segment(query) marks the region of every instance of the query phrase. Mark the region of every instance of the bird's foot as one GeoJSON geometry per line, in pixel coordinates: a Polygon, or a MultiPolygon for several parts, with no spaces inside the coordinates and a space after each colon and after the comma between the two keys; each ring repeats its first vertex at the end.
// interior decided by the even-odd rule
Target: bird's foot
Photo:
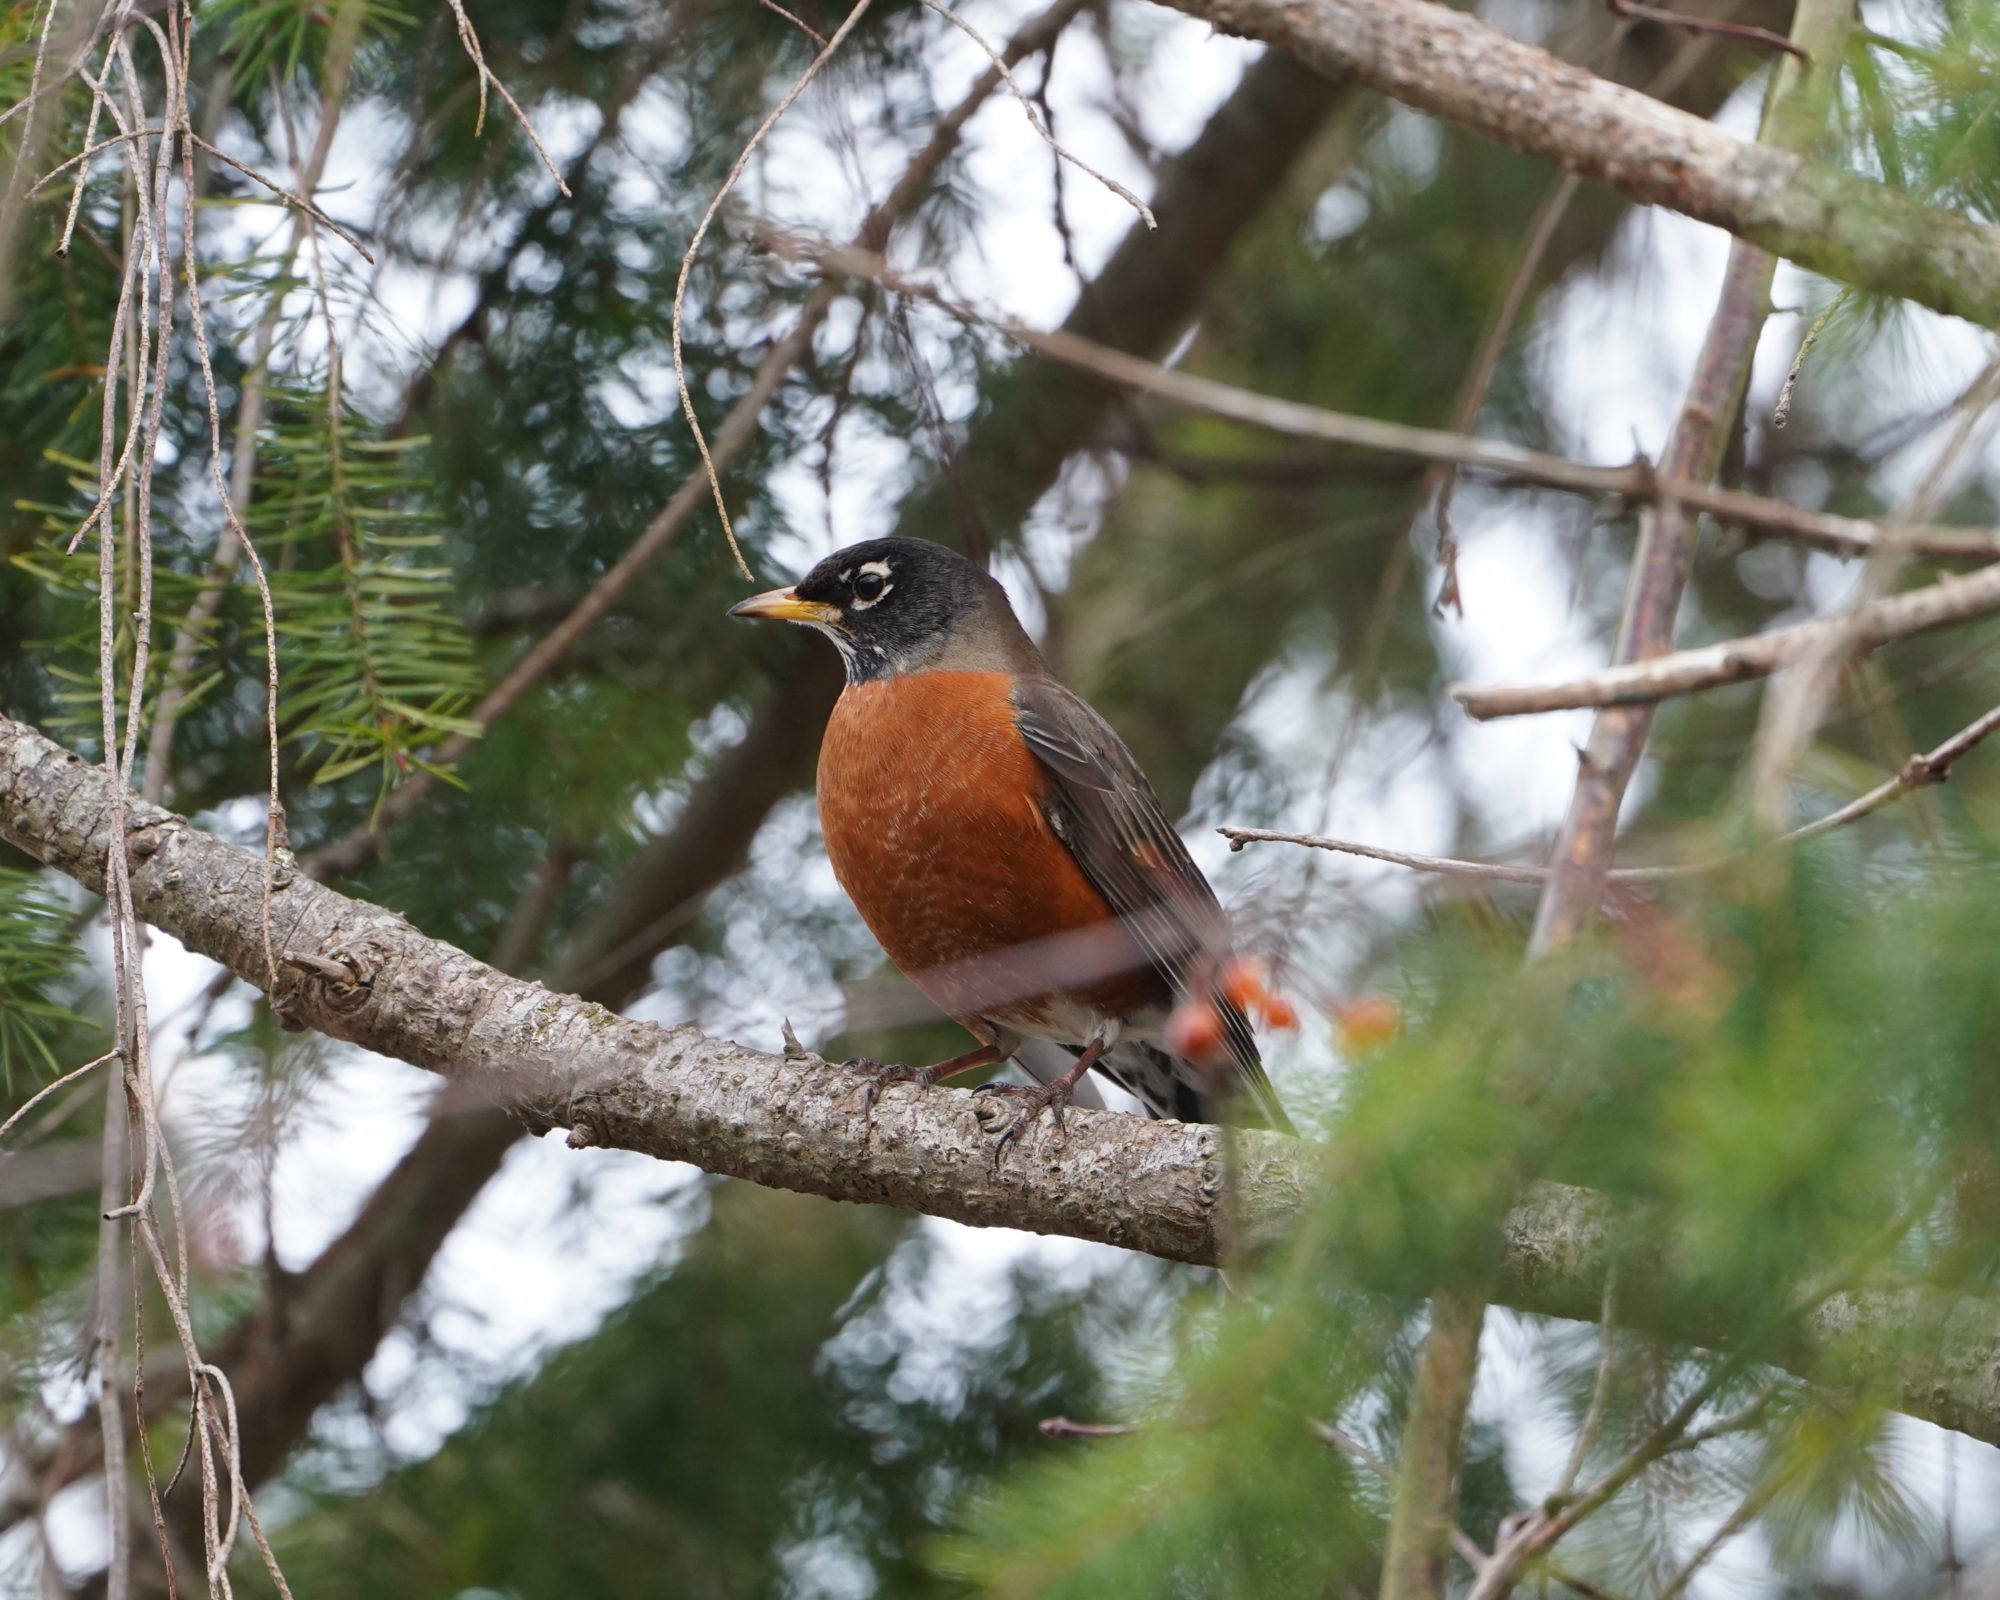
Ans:
{"type": "Polygon", "coordinates": [[[883,1089],[891,1084],[912,1083],[923,1089],[931,1087],[938,1081],[940,1074],[936,1068],[917,1068],[895,1063],[882,1063],[866,1058],[851,1058],[841,1064],[843,1069],[865,1076],[866,1080],[862,1094],[862,1108],[866,1128],[872,1135],[875,1119],[875,1107],[883,1089]]]}
{"type": "Polygon", "coordinates": [[[1025,1086],[1000,1082],[989,1082],[973,1090],[974,1095],[1004,1096],[1018,1102],[1017,1108],[996,1142],[992,1161],[996,1170],[1007,1147],[1019,1141],[1045,1110],[1050,1112],[1057,1134],[1065,1132],[1065,1110],[1072,1098],[1074,1081],[1067,1076],[1047,1085],[1025,1086]]]}

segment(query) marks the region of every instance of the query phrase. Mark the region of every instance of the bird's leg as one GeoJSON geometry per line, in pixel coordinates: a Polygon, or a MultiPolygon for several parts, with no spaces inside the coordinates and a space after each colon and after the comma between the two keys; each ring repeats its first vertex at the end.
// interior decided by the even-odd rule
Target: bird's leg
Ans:
{"type": "Polygon", "coordinates": [[[1008,1054],[999,1044],[989,1042],[924,1068],[862,1059],[850,1059],[842,1064],[844,1068],[868,1075],[863,1100],[864,1117],[869,1128],[873,1127],[875,1105],[883,1088],[892,1083],[913,1083],[925,1089],[950,1076],[1005,1060],[1008,1054]]]}
{"type": "Polygon", "coordinates": [[[1085,1046],[1070,1069],[1049,1084],[1030,1087],[993,1082],[979,1086],[973,1093],[1012,1096],[1023,1102],[1017,1114],[1000,1137],[995,1147],[994,1162],[996,1169],[1006,1146],[1020,1139],[1044,1109],[1051,1111],[1058,1133],[1064,1131],[1064,1113],[1079,1082],[1110,1046],[1114,1038],[1100,1036],[1085,1046]]]}

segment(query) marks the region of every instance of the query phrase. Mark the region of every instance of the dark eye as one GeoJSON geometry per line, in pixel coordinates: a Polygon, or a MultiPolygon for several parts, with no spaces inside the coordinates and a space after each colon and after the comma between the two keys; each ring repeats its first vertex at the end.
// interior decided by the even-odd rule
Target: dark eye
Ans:
{"type": "Polygon", "coordinates": [[[852,592],[858,600],[872,603],[880,598],[886,587],[886,580],[881,574],[873,572],[863,572],[856,577],[852,586],[852,592]]]}

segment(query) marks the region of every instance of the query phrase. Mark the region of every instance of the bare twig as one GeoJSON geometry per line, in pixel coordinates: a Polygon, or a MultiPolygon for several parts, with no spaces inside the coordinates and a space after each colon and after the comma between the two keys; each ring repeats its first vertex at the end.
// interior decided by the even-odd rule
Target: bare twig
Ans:
{"type": "Polygon", "coordinates": [[[672,302],[671,341],[674,372],[683,410],[700,453],[714,501],[731,553],[746,580],[753,577],[736,538],[715,461],[700,425],[687,381],[682,342],[685,292],[694,261],[714,217],[766,135],[786,113],[865,14],[873,0],[857,0],[840,26],[750,136],[702,215],[681,262],[672,302]]]}
{"type": "Polygon", "coordinates": [[[1359,417],[1260,394],[1180,371],[1058,331],[1040,330],[974,307],[939,286],[889,266],[878,253],[822,242],[764,226],[758,235],[773,251],[929,301],[956,317],[996,331],[1052,360],[1142,394],[1283,435],[1487,471],[1510,479],[1636,503],[1676,502],[1686,508],[1846,555],[1864,554],[1892,543],[1941,559],[2000,560],[2000,531],[1926,525],[1912,527],[1810,511],[1775,500],[1656,470],[1643,460],[1617,467],[1587,465],[1501,441],[1359,417]]]}
{"type": "Polygon", "coordinates": [[[1150,231],[1157,231],[1159,225],[1152,212],[1132,191],[1085,162],[1057,141],[1038,113],[1033,101],[1024,91],[1001,56],[975,27],[940,0],[920,0],[925,7],[944,18],[967,35],[986,55],[1018,102],[1031,127],[1059,160],[1069,162],[1133,208],[1150,231]]]}
{"type": "Polygon", "coordinates": [[[475,68],[478,79],[478,110],[474,133],[475,139],[482,133],[489,86],[500,95],[566,199],[569,192],[562,174],[549,155],[531,121],[502,81],[491,70],[485,60],[481,46],[462,0],[448,0],[457,23],[460,40],[475,68]]]}
{"type": "Polygon", "coordinates": [[[183,136],[207,155],[257,182],[291,206],[303,212],[343,240],[365,260],[373,264],[374,257],[358,238],[304,196],[293,192],[252,168],[238,161],[189,129],[183,131],[183,136]]]}
{"type": "Polygon", "coordinates": [[[1789,423],[1796,388],[1805,364],[1822,333],[1851,296],[1853,290],[1843,287],[1830,303],[1813,320],[1802,337],[1773,407],[1771,422],[1773,429],[1784,429],[1789,423]]]}
{"type": "Polygon", "coordinates": [[[760,5],[787,21],[813,41],[816,46],[823,50],[827,47],[827,39],[802,19],[775,0],[757,0],[760,5]]]}
{"type": "Polygon", "coordinates": [[[1611,667],[1579,678],[1536,685],[1496,688],[1456,686],[1451,691],[1472,716],[1483,719],[1585,707],[1641,707],[1669,697],[1761,678],[1811,656],[1828,641],[1845,634],[1863,651],[1934,629],[1976,619],[2000,610],[2000,564],[1866,604],[1848,615],[1817,619],[1761,634],[1611,667]]]}
{"type": "Polygon", "coordinates": [[[1681,12],[1635,0],[1605,0],[1609,9],[1620,18],[1647,21],[1696,33],[1703,33],[1733,38],[1791,54],[1804,64],[1811,60],[1803,48],[1783,35],[1757,26],[1681,12]]]}
{"type": "MultiPolygon", "coordinates": [[[[1530,884],[1544,883],[1550,875],[1550,868],[1535,865],[1480,862],[1408,852],[1326,836],[1262,829],[1222,826],[1216,831],[1229,840],[1233,851],[1251,843],[1284,843],[1371,859],[1423,873],[1461,877],[1479,881],[1530,884]]],[[[1652,882],[1731,864],[1720,861],[1700,867],[1619,868],[1609,875],[1616,882],[1652,882]]]]}
{"type": "Polygon", "coordinates": [[[45,1099],[99,1067],[118,1058],[114,1050],[63,1074],[36,1092],[0,1124],[0,1142],[30,1112],[45,1099]]]}
{"type": "MultiPolygon", "coordinates": [[[[1914,755],[1890,778],[1824,816],[1799,825],[1771,841],[1773,847],[1783,847],[1815,838],[1879,811],[1899,796],[1946,781],[1955,762],[2000,728],[2000,708],[1994,708],[1929,751],[1914,755]]],[[[1540,866],[1479,862],[1398,851],[1364,843],[1310,834],[1225,826],[1216,829],[1237,850],[1250,843],[1284,843],[1382,861],[1418,872],[1463,877],[1481,881],[1532,884],[1546,881],[1552,869],[1540,866]]],[[[1615,867],[1605,874],[1608,883],[1645,884],[1739,869],[1747,858],[1740,854],[1699,862],[1648,867],[1615,867]]]]}

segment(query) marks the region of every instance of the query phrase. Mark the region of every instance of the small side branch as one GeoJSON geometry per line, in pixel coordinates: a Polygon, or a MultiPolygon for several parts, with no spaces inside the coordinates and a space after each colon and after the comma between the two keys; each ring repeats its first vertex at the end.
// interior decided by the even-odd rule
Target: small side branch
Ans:
{"type": "MultiPolygon", "coordinates": [[[[2000,708],[1994,708],[1928,752],[1913,754],[1893,776],[1824,816],[1798,826],[1770,841],[1775,848],[1807,841],[1877,812],[1904,794],[1945,782],[1956,762],[2000,728],[2000,708]]],[[[1230,841],[1232,852],[1252,843],[1283,843],[1376,860],[1421,873],[1460,877],[1476,881],[1533,884],[1545,882],[1551,869],[1535,865],[1481,862],[1400,851],[1364,843],[1318,835],[1222,825],[1216,831],[1230,841]]],[[[1608,882],[1632,886],[1739,869],[1747,857],[1730,854],[1706,861],[1648,867],[1613,868],[1605,875],[1608,882]]]]}
{"type": "Polygon", "coordinates": [[[1067,332],[1040,330],[973,306],[934,283],[894,269],[875,251],[811,239],[764,225],[758,235],[773,252],[929,302],[966,322],[994,330],[1047,359],[1144,396],[1284,436],[1488,472],[1499,478],[1634,504],[1671,503],[1765,535],[1801,542],[1843,556],[1866,555],[1887,546],[1942,560],[2000,561],[2000,529],[1900,524],[1812,511],[1777,500],[1658,469],[1641,459],[1618,467],[1583,463],[1502,441],[1347,414],[1262,394],[1174,369],[1067,332]]]}
{"type": "Polygon", "coordinates": [[[1808,659],[1836,638],[1850,637],[1863,652],[1928,631],[2000,612],[2000,564],[1872,602],[1842,617],[1823,618],[1758,635],[1618,665],[1577,678],[1521,687],[1454,686],[1451,692],[1474,718],[1483,719],[1578,708],[1646,705],[1679,695],[1762,678],[1808,659]]]}

